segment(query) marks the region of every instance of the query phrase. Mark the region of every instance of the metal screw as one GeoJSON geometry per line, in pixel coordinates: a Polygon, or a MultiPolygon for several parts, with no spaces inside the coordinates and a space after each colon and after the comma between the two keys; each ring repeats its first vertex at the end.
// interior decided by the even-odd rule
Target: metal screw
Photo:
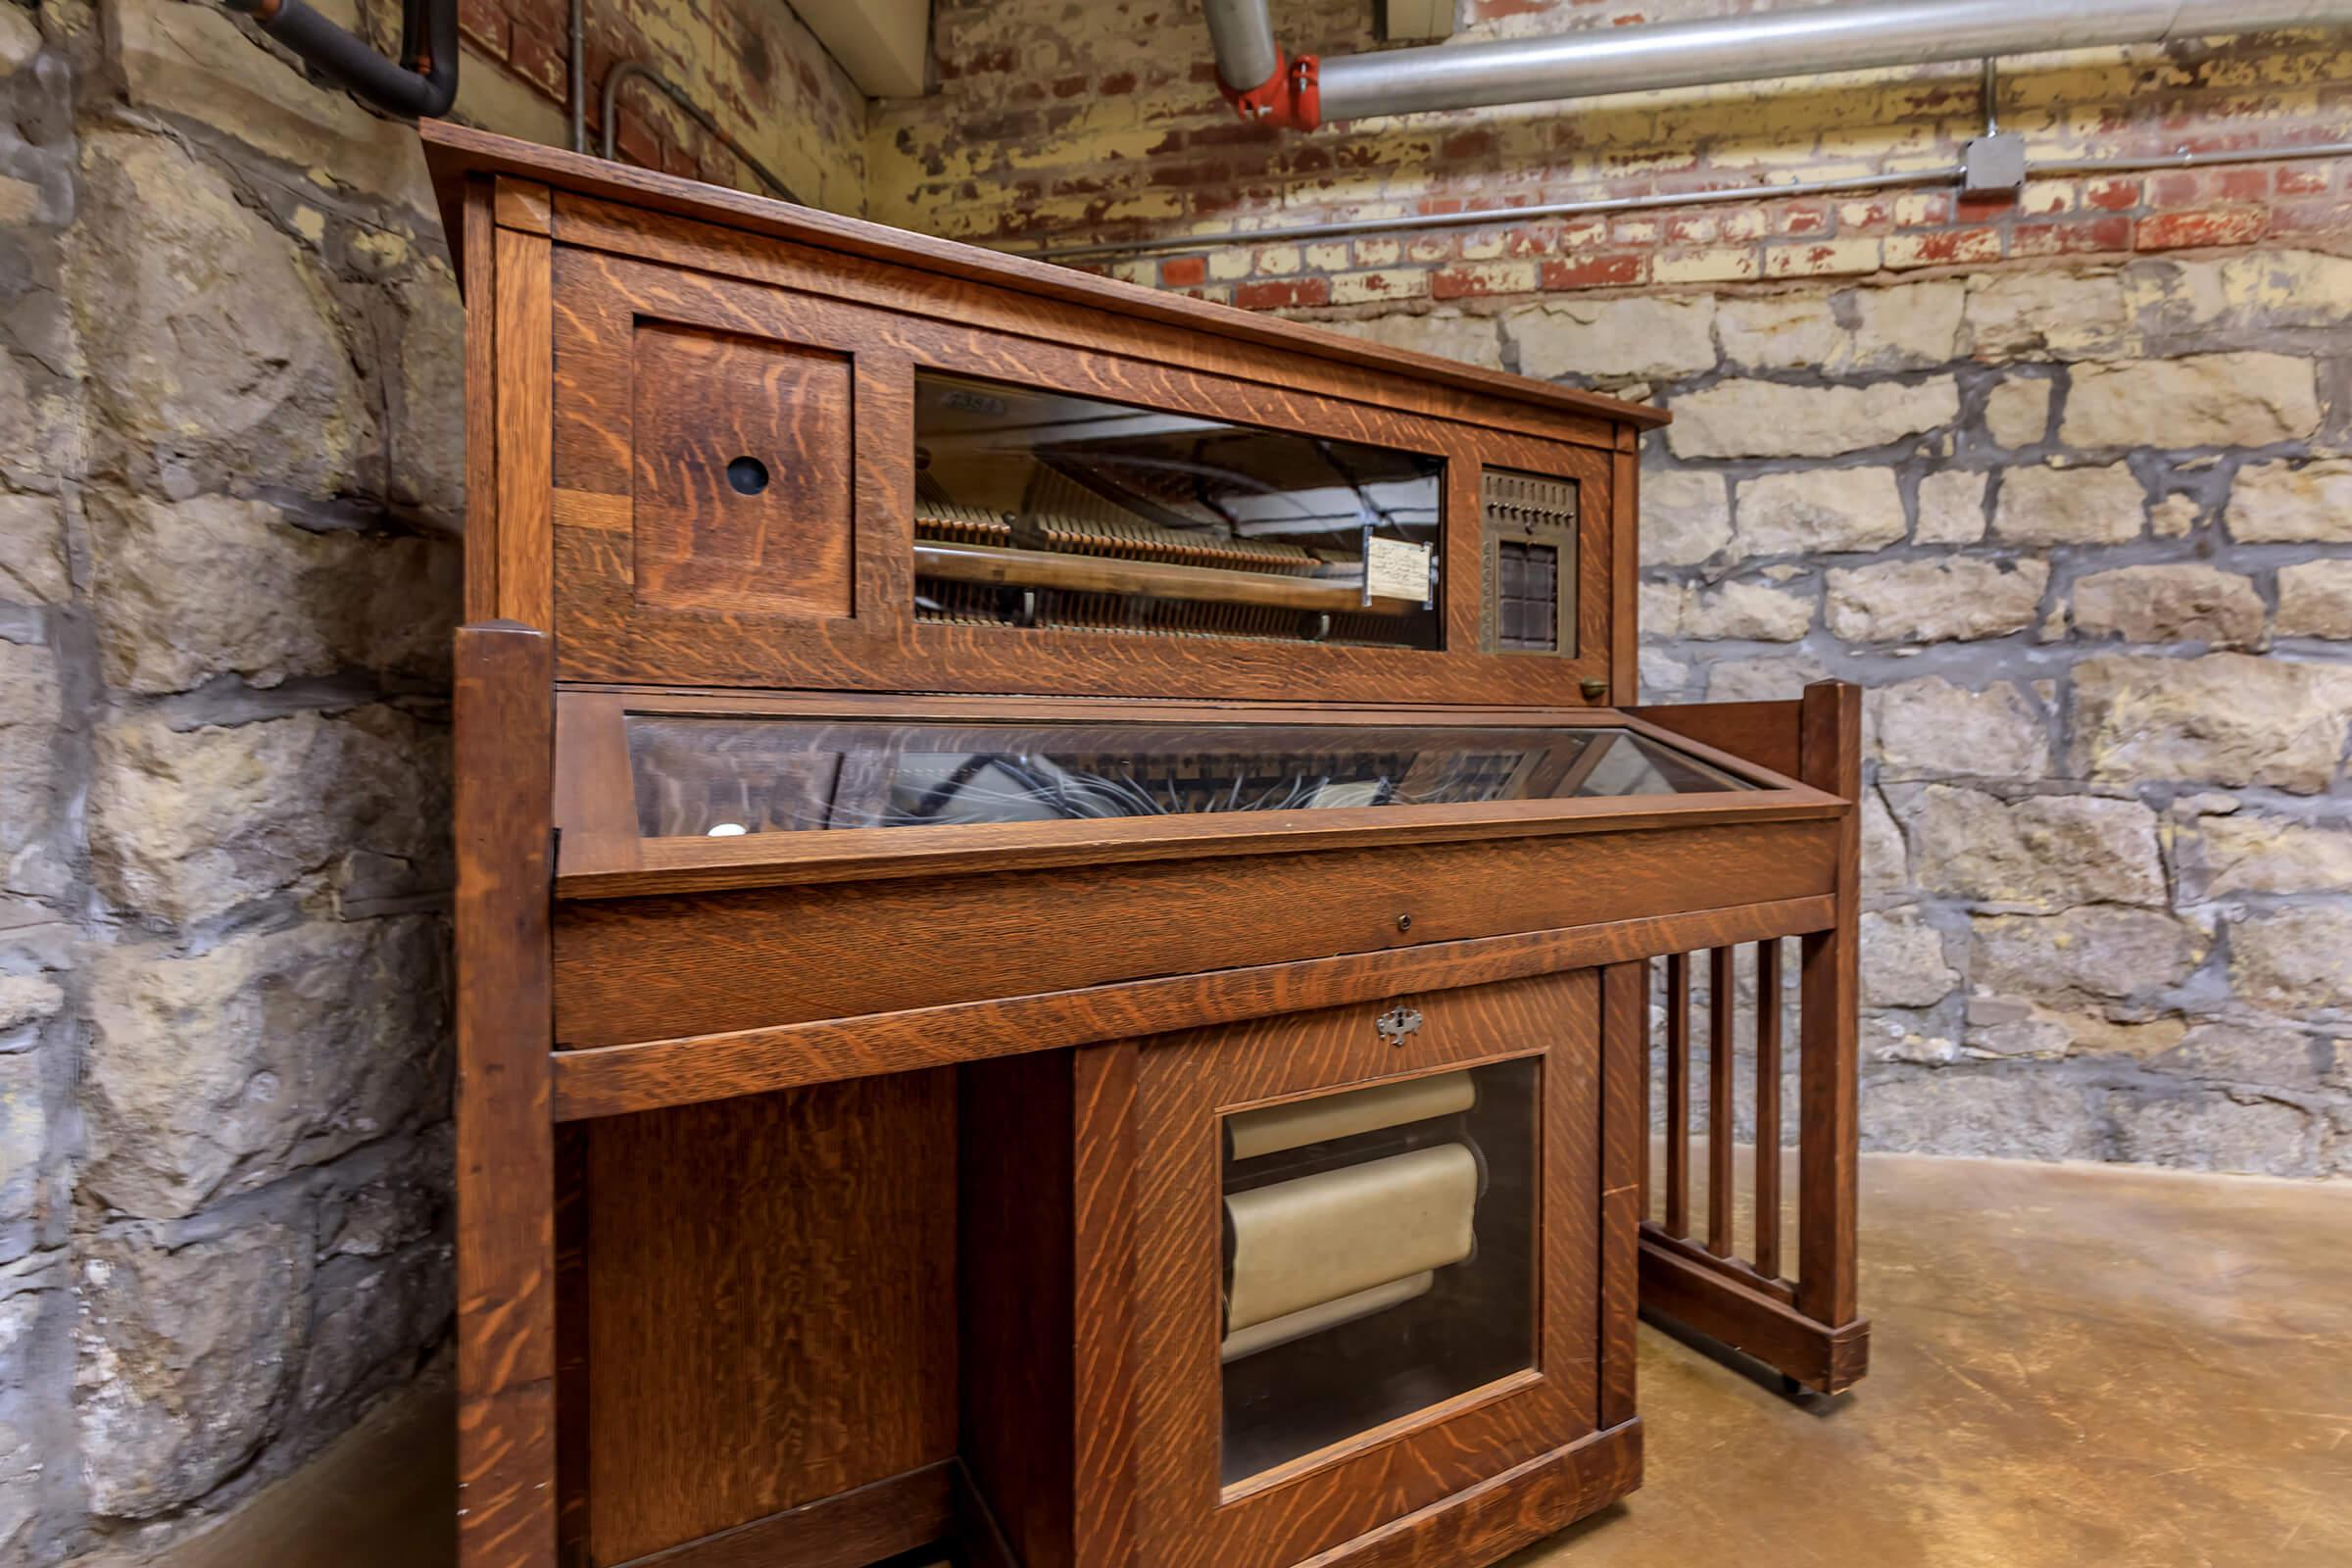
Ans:
{"type": "Polygon", "coordinates": [[[1412,916],[1407,912],[1396,917],[1396,927],[1399,932],[1409,931],[1413,923],[1412,916]]]}

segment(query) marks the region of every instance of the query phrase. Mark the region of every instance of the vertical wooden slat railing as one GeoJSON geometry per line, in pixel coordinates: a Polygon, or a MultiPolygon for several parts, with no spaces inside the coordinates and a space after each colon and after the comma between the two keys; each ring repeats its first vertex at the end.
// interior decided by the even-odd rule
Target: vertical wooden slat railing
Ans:
{"type": "Polygon", "coordinates": [[[1719,947],[1710,953],[1709,1028],[1708,1182],[1707,1248],[1719,1257],[1733,1254],[1734,1125],[1734,951],[1719,947]]]}
{"type": "Polygon", "coordinates": [[[1665,1095],[1667,1110],[1665,1156],[1666,1177],[1665,1227],[1677,1237],[1689,1234],[1689,1135],[1690,1121],[1688,955],[1670,955],[1666,961],[1666,1031],[1665,1095]]]}
{"type": "Polygon", "coordinates": [[[1754,1146],[1754,1238],[1751,1261],[1757,1272],[1771,1279],[1780,1276],[1781,1172],[1781,978],[1780,938],[1756,943],[1756,1130],[1754,1146]]]}
{"type": "MultiPolygon", "coordinates": [[[[1816,930],[1793,930],[1753,943],[1754,1005],[1744,1024],[1753,1052],[1755,1129],[1749,1158],[1753,1193],[1746,1252],[1740,1254],[1737,1208],[1740,1013],[1736,948],[1708,949],[1704,1236],[1693,1237],[1690,1206],[1691,1044],[1690,954],[1667,954],[1662,966],[1664,1193],[1653,1214],[1647,1157],[1641,1167],[1642,1311],[1677,1321],[1746,1352],[1815,1392],[1834,1393],[1859,1380],[1867,1366],[1868,1328],[1856,1304],[1857,1050],[1855,1015],[1858,811],[1838,822],[1833,919],[1816,930]],[[1798,944],[1796,1278],[1783,1277],[1784,939],[1798,944]]],[[[1811,687],[1795,710],[1802,782],[1859,801],[1859,692],[1849,685],[1811,687]]]]}

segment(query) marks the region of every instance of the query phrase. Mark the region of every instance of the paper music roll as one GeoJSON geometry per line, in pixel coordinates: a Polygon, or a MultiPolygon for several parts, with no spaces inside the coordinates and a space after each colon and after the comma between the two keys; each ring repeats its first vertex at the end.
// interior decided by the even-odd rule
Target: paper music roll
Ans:
{"type": "Polygon", "coordinates": [[[1229,1334],[1462,1260],[1473,1250],[1480,1165],[1467,1145],[1449,1143],[1232,1194],[1224,1201],[1234,1240],[1226,1327],[1229,1334]]]}
{"type": "Polygon", "coordinates": [[[1467,1110],[1475,1104],[1476,1091],[1469,1071],[1463,1070],[1287,1102],[1235,1113],[1225,1118],[1234,1159],[1241,1159],[1467,1110]]]}
{"type": "Polygon", "coordinates": [[[1220,1362],[1229,1363],[1283,1344],[1383,1311],[1423,1296],[1434,1286],[1435,1272],[1423,1271],[1408,1277],[1249,1327],[1226,1337],[1221,1349],[1220,1362]]]}

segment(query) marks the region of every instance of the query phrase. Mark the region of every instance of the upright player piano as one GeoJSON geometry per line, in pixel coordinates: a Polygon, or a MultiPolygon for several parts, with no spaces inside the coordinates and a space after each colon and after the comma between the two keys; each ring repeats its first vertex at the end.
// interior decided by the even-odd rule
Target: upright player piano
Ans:
{"type": "Polygon", "coordinates": [[[1636,1488],[1635,1315],[1662,1313],[1821,1392],[1859,1377],[1867,1339],[1854,1292],[1857,693],[1825,683],[1787,703],[1636,706],[1637,441],[1657,411],[458,128],[425,127],[468,303],[467,621],[457,642],[461,1528],[465,1568],[835,1568],[950,1559],[986,1568],[1354,1568],[1489,1562],[1636,1488]]]}

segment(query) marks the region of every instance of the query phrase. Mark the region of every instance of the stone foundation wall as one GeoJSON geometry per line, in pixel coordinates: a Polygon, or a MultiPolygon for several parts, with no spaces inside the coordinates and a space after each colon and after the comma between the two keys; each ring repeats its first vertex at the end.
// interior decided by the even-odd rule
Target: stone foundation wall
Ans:
{"type": "Polygon", "coordinates": [[[2352,261],[2304,250],[2255,250],[2229,256],[1763,290],[1604,295],[1334,322],[1385,340],[1661,402],[1677,418],[1644,449],[1644,697],[1655,702],[1787,697],[1826,674],[1868,686],[1863,1119],[1868,1147],[1970,1154],[2132,1160],[2289,1176],[2352,1171],[2352,790],[2343,773],[2352,690],[2352,261]]]}
{"type": "MultiPolygon", "coordinates": [[[[0,1565],[50,1565],[92,1549],[138,1549],[188,1532],[307,1457],[384,1393],[437,1375],[450,1318],[448,648],[458,604],[463,461],[461,306],[415,134],[309,82],[286,57],[215,6],[171,0],[0,2],[0,1565]]],[[[793,137],[810,185],[854,207],[865,109],[783,6],[753,8],[779,74],[845,93],[829,130],[808,116],[763,115],[765,132],[793,137]]],[[[553,142],[565,133],[556,94],[468,55],[460,118],[553,142]]],[[[718,57],[709,20],[656,5],[606,12],[630,39],[718,57]]],[[[374,0],[379,36],[398,8],[374,0]]]]}

